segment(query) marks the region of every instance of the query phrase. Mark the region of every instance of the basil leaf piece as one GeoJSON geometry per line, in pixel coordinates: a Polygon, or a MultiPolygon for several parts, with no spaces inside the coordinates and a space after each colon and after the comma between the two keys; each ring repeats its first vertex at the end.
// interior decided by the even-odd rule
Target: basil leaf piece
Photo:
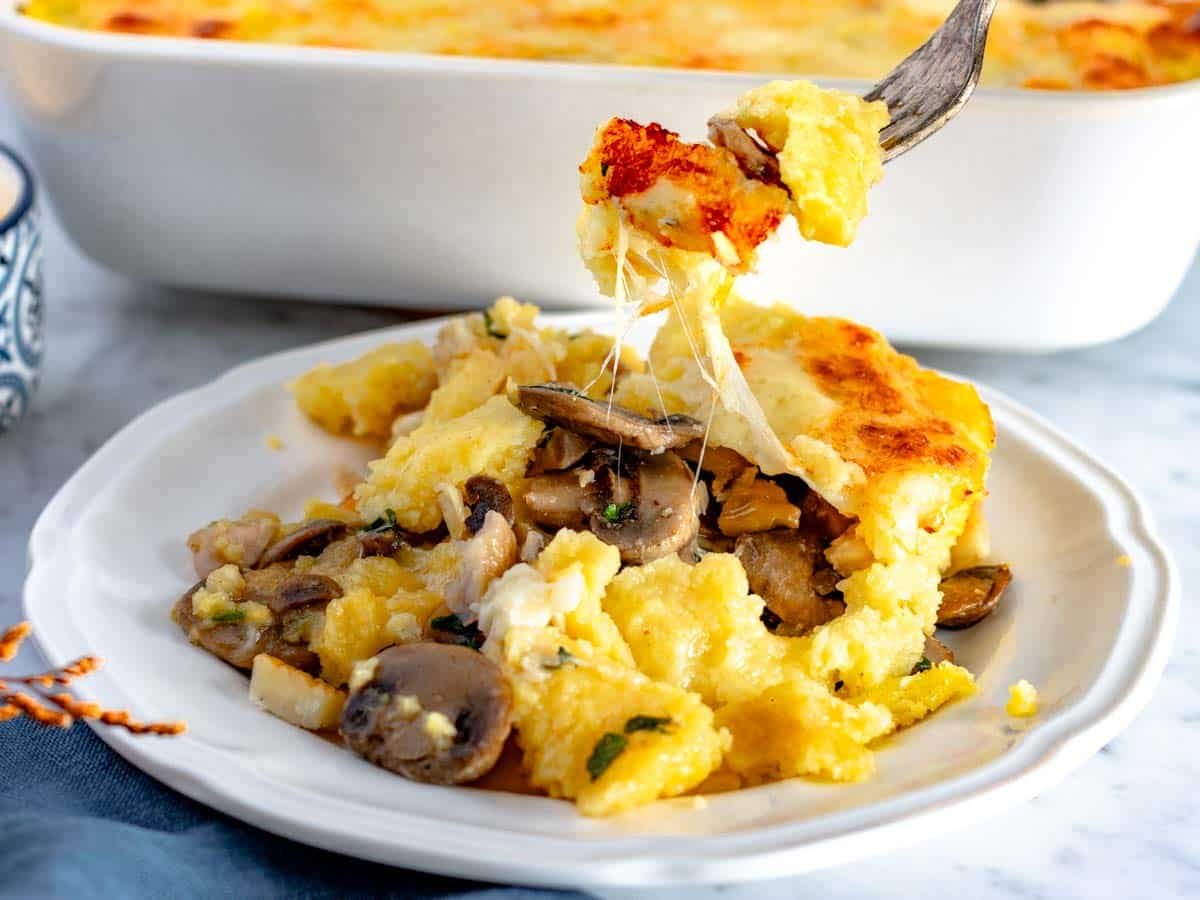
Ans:
{"type": "Polygon", "coordinates": [[[626,748],[628,741],[624,735],[612,732],[606,732],[597,742],[586,763],[587,770],[592,782],[597,781],[626,748]]]}
{"type": "Polygon", "coordinates": [[[659,717],[643,715],[632,716],[625,724],[624,729],[625,734],[632,734],[639,731],[649,731],[662,734],[670,734],[669,726],[673,724],[673,720],[669,717],[659,717]]]}

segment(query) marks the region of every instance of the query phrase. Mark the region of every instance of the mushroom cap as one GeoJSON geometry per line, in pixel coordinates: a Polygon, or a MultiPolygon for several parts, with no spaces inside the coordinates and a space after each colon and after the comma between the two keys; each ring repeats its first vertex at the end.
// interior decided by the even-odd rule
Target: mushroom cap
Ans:
{"type": "Polygon", "coordinates": [[[1006,564],[990,566],[986,565],[962,570],[942,580],[940,585],[942,596],[937,622],[938,626],[953,629],[970,627],[990,615],[996,608],[1002,595],[1012,579],[1011,571],[1006,564]]]}
{"type": "Polygon", "coordinates": [[[267,548],[258,561],[259,567],[264,567],[303,555],[316,556],[327,546],[337,540],[346,536],[349,531],[347,523],[333,519],[314,519],[306,522],[296,529],[273,543],[267,548]]]}
{"type": "Polygon", "coordinates": [[[205,584],[200,581],[182,595],[172,609],[172,617],[191,642],[201,647],[234,667],[245,670],[250,669],[256,655],[266,653],[302,671],[314,673],[319,669],[319,657],[308,648],[306,640],[299,642],[288,640],[290,618],[304,614],[304,610],[290,610],[272,617],[272,621],[264,626],[245,622],[213,623],[200,620],[193,613],[191,596],[205,584]]]}
{"type": "Polygon", "coordinates": [[[727,112],[711,116],[708,122],[708,136],[711,143],[728,150],[733,154],[741,170],[746,176],[787,189],[781,178],[779,162],[774,152],[760,143],[727,112]]]}
{"type": "Polygon", "coordinates": [[[500,513],[510,526],[514,523],[514,510],[512,498],[506,486],[496,479],[485,475],[475,475],[468,479],[463,486],[463,502],[470,512],[466,518],[465,527],[472,534],[479,532],[489,511],[500,513]]]}
{"type": "Polygon", "coordinates": [[[629,447],[655,453],[682,446],[704,436],[704,426],[699,420],[685,415],[670,415],[656,421],[621,406],[593,400],[574,388],[558,384],[548,384],[520,386],[517,392],[517,406],[527,415],[545,421],[608,445],[629,447]]]}
{"type": "Polygon", "coordinates": [[[695,489],[695,480],[689,467],[673,452],[645,458],[628,476],[616,477],[609,468],[600,471],[585,504],[589,526],[596,536],[619,549],[622,561],[628,564],[642,564],[676,553],[694,542],[699,530],[699,501],[708,495],[695,489]],[[618,511],[615,521],[608,514],[614,504],[618,511]]]}
{"type": "Polygon", "coordinates": [[[421,643],[391,647],[379,653],[373,678],[350,693],[342,713],[341,732],[348,746],[371,762],[414,780],[436,784],[460,784],[478,779],[495,765],[511,729],[512,691],[498,666],[480,653],[464,647],[447,644],[421,643]],[[455,735],[447,742],[439,742],[426,727],[431,713],[439,713],[455,727],[455,735]]]}
{"type": "Polygon", "coordinates": [[[791,635],[803,634],[841,615],[846,607],[839,597],[822,595],[830,576],[820,575],[826,567],[824,556],[824,546],[818,537],[803,530],[776,530],[742,535],[735,544],[735,553],[744,568],[751,591],[764,599],[767,608],[788,627],[780,633],[791,635]]]}

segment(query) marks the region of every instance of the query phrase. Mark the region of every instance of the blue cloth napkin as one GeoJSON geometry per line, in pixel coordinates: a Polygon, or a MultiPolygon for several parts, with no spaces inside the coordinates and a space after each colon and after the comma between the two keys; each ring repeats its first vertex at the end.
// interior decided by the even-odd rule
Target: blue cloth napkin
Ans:
{"type": "Polygon", "coordinates": [[[155,782],[113,753],[82,723],[66,731],[36,726],[21,719],[0,724],[0,897],[4,900],[153,898],[392,898],[456,897],[513,900],[581,896],[561,892],[503,888],[391,868],[300,845],[243,824],[192,801],[155,782]]]}

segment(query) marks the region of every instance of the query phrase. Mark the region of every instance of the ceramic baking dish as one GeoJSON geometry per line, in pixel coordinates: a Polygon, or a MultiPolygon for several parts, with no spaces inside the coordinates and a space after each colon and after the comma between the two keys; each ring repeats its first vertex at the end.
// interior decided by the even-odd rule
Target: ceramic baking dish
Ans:
{"type": "MultiPolygon", "coordinates": [[[[52,205],[70,236],[88,255],[120,272],[162,283],[255,293],[422,307],[473,306],[504,292],[560,309],[602,302],[576,254],[573,225],[579,208],[577,169],[597,125],[614,114],[661,122],[691,139],[701,138],[707,117],[766,76],[315,49],[87,33],[25,19],[5,0],[0,16],[3,77],[23,135],[52,205]]],[[[1196,147],[1200,145],[1200,81],[1105,95],[981,89],[957,121],[918,151],[889,164],[857,243],[849,250],[804,244],[792,230],[768,249],[750,293],[867,321],[901,342],[1041,351],[1100,342],[1126,334],[1151,320],[1169,300],[1200,244],[1200,180],[1195,177],[1196,147]]],[[[828,81],[833,86],[862,92],[862,82],[828,81]]]]}

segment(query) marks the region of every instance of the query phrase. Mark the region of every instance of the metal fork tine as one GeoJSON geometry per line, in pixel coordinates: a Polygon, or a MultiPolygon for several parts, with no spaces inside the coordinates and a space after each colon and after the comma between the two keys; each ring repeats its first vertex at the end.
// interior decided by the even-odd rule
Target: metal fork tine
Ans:
{"type": "Polygon", "coordinates": [[[885,163],[899,156],[942,127],[962,108],[977,84],[982,67],[987,32],[997,0],[960,0],[941,27],[921,46],[882,79],[863,98],[867,100],[883,100],[888,106],[893,121],[880,134],[885,163]]]}

